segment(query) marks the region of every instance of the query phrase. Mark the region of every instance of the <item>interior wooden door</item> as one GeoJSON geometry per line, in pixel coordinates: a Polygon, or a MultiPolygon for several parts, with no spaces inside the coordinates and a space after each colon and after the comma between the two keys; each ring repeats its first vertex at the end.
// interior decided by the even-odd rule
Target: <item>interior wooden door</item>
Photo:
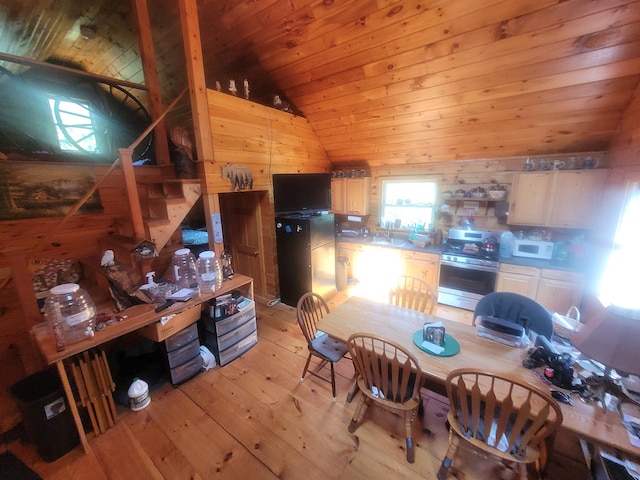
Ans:
{"type": "Polygon", "coordinates": [[[234,271],[252,277],[254,281],[254,295],[259,296],[265,295],[265,270],[263,250],[261,204],[261,196],[267,193],[263,191],[228,193],[219,195],[225,247],[232,255],[232,264],[234,271]]]}

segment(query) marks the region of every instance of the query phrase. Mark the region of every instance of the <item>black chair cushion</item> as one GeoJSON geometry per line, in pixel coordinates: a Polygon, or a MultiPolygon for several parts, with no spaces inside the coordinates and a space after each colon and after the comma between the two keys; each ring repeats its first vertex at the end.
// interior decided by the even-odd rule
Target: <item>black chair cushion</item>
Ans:
{"type": "Polygon", "coordinates": [[[474,318],[483,315],[490,316],[505,320],[511,321],[522,326],[528,334],[530,329],[537,334],[545,337],[550,341],[553,333],[553,323],[551,313],[534,300],[525,296],[509,292],[494,292],[483,297],[478,303],[474,312],[474,318]]]}

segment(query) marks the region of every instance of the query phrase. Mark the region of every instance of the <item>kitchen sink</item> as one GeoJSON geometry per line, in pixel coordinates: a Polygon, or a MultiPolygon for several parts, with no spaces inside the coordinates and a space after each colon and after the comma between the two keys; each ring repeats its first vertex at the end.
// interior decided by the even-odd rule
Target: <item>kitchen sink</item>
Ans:
{"type": "Polygon", "coordinates": [[[385,237],[374,237],[372,240],[372,244],[380,245],[393,246],[397,246],[399,247],[408,245],[411,243],[406,239],[398,238],[394,238],[388,239],[385,237]]]}

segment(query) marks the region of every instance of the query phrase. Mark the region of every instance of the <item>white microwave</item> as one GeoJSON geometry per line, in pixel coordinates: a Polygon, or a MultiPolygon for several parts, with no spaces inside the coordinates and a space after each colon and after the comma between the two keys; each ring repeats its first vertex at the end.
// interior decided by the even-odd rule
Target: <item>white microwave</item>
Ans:
{"type": "Polygon", "coordinates": [[[540,259],[552,259],[554,242],[534,240],[516,239],[514,242],[513,256],[540,259]]]}

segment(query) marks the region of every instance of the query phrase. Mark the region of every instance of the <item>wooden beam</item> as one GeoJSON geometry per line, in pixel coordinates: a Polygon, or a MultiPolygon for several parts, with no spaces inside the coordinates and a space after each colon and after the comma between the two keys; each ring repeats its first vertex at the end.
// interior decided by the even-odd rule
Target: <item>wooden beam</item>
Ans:
{"type": "Polygon", "coordinates": [[[64,72],[70,74],[96,80],[96,81],[110,85],[126,87],[142,90],[147,90],[146,86],[141,84],[90,73],[80,70],[39,61],[17,56],[2,52],[0,52],[0,60],[29,66],[31,67],[35,66],[64,72]]]}
{"type": "Polygon", "coordinates": [[[215,163],[210,124],[210,116],[208,105],[200,33],[196,0],[178,0],[180,16],[190,95],[197,155],[199,161],[215,163]]]}
{"type": "MultiPolygon", "coordinates": [[[[163,105],[157,67],[150,20],[148,9],[147,0],[132,0],[134,13],[136,18],[138,38],[142,65],[146,84],[148,89],[148,95],[149,111],[153,120],[160,118],[163,112],[163,105]]],[[[154,140],[155,146],[156,163],[159,165],[167,165],[171,163],[169,152],[166,127],[165,121],[160,121],[156,127],[154,140]]]]}
{"type": "Polygon", "coordinates": [[[145,239],[144,221],[142,215],[141,207],[136,184],[135,173],[133,168],[132,159],[133,150],[130,148],[120,148],[118,150],[123,170],[131,217],[135,240],[138,241],[145,239]]]}

